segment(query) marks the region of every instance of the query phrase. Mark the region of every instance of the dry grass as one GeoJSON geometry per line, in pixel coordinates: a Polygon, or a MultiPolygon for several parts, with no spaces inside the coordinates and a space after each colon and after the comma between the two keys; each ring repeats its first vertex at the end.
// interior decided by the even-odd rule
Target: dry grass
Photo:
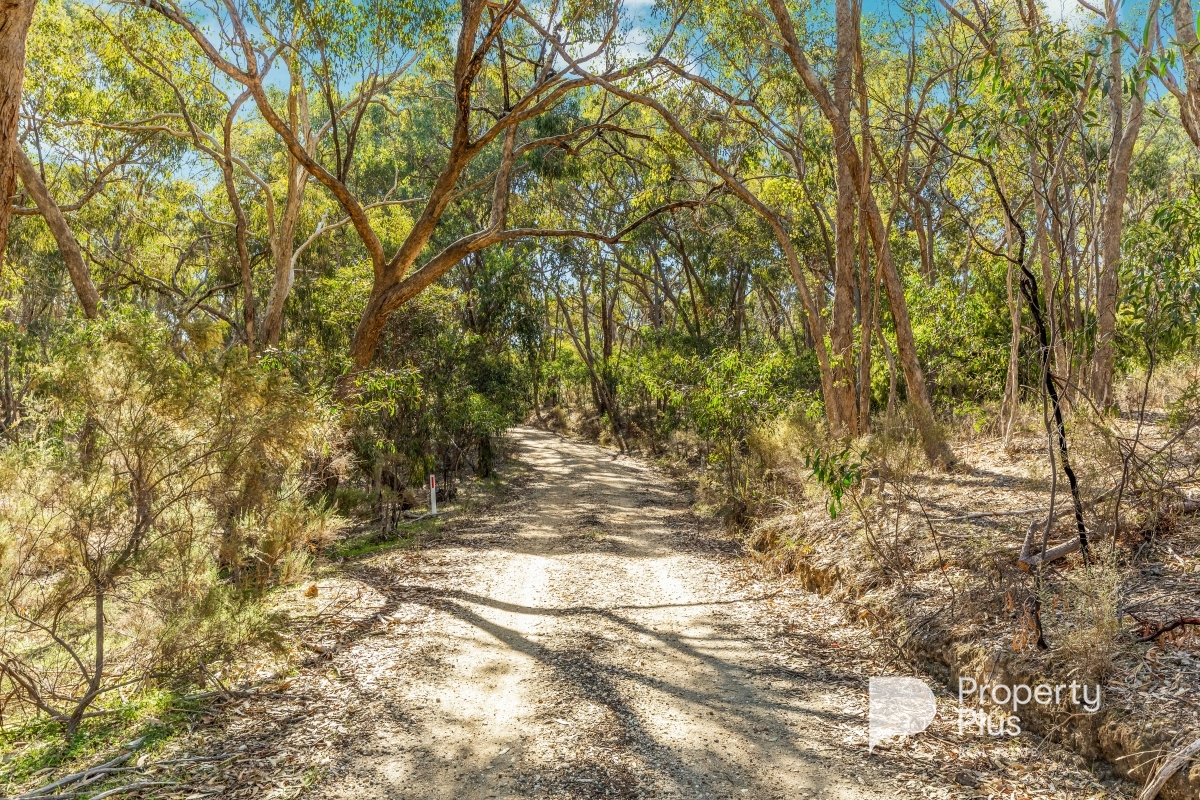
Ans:
{"type": "MultiPolygon", "coordinates": [[[[1162,456],[1150,456],[1179,433],[1181,423],[1193,418],[1200,361],[1160,370],[1150,381],[1144,418],[1140,414],[1146,374],[1128,376],[1120,385],[1121,417],[1100,417],[1086,404],[1077,404],[1068,418],[1072,460],[1086,502],[1120,481],[1125,453],[1138,440],[1129,489],[1123,494],[1118,537],[1112,538],[1115,510],[1111,499],[1088,508],[1085,517],[1092,539],[1090,564],[1077,553],[1048,567],[1041,576],[1018,569],[1017,557],[1031,522],[1043,517],[1051,498],[1050,443],[1040,405],[1021,406],[1007,448],[999,430],[999,407],[986,406],[958,415],[946,426],[960,465],[949,473],[928,470],[919,444],[903,424],[853,444],[866,452],[871,467],[842,516],[830,521],[825,495],[795,454],[820,443],[820,433],[778,426],[758,433],[750,442],[771,475],[787,480],[775,512],[760,519],[746,532],[747,543],[763,566],[844,603],[849,617],[869,624],[879,637],[899,643],[940,640],[1008,654],[1032,674],[1103,683],[1106,700],[1140,730],[1200,731],[1200,709],[1182,699],[1200,661],[1200,631],[1184,627],[1149,644],[1134,641],[1155,624],[1181,616],[1200,614],[1200,524],[1173,511],[1181,495],[1200,496],[1199,437],[1188,433],[1162,456]],[[1039,620],[1050,650],[1036,647],[1039,620]]],[[[1052,527],[1051,546],[1075,537],[1074,520],[1067,515],[1052,527]]],[[[1070,509],[1070,493],[1060,466],[1053,498],[1057,510],[1070,509]]]]}
{"type": "Polygon", "coordinates": [[[1062,595],[1064,604],[1067,630],[1062,640],[1062,651],[1082,679],[1094,682],[1102,681],[1109,677],[1116,656],[1121,647],[1120,636],[1122,632],[1121,620],[1122,566],[1111,551],[1095,558],[1091,564],[1076,570],[1064,587],[1062,595]]]}

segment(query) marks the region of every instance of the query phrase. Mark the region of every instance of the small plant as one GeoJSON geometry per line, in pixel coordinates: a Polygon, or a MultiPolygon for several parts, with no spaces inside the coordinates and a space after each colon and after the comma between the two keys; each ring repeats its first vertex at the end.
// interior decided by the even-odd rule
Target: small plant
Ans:
{"type": "Polygon", "coordinates": [[[851,489],[861,480],[864,468],[865,451],[860,451],[856,456],[852,455],[850,445],[836,453],[825,453],[818,447],[813,447],[805,453],[805,466],[811,470],[812,476],[828,491],[830,498],[827,506],[831,519],[835,519],[842,509],[842,500],[847,490],[851,489]]]}
{"type": "Polygon", "coordinates": [[[1113,553],[1099,556],[1082,570],[1073,571],[1064,593],[1064,606],[1067,618],[1072,623],[1063,643],[1064,649],[1082,676],[1088,680],[1102,681],[1108,676],[1117,653],[1120,630],[1119,616],[1121,605],[1121,573],[1113,553]]]}

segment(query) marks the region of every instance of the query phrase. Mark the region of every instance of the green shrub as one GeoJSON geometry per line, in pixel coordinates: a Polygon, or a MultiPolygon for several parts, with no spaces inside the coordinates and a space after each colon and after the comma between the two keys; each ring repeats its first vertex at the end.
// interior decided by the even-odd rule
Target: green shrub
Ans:
{"type": "Polygon", "coordinates": [[[49,363],[38,373],[19,442],[3,452],[0,462],[0,618],[0,682],[22,702],[62,723],[69,736],[117,688],[139,684],[166,668],[186,669],[236,643],[240,608],[278,580],[293,577],[309,552],[326,542],[339,523],[328,510],[308,503],[303,465],[327,447],[333,419],[326,409],[295,390],[283,371],[249,362],[243,349],[222,350],[222,333],[210,324],[195,324],[174,332],[148,315],[119,316],[61,337],[49,363]]]}

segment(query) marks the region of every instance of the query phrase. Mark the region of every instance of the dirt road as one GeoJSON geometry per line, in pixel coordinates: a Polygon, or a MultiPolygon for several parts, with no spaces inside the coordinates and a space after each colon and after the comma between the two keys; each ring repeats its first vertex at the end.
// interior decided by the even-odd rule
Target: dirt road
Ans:
{"type": "Polygon", "coordinates": [[[486,517],[465,522],[442,547],[424,554],[430,562],[408,579],[385,559],[368,570],[364,579],[391,602],[378,618],[387,630],[345,646],[336,660],[352,666],[358,701],[342,721],[343,735],[312,795],[328,798],[684,797],[689,798],[879,798],[947,796],[963,787],[932,786],[879,757],[867,758],[863,664],[848,657],[839,672],[836,651],[812,641],[825,657],[804,658],[804,637],[791,636],[790,651],[778,647],[779,623],[768,589],[736,579],[738,558],[717,534],[700,532],[684,495],[638,460],[524,427],[511,432],[512,457],[527,470],[522,490],[486,517]]]}

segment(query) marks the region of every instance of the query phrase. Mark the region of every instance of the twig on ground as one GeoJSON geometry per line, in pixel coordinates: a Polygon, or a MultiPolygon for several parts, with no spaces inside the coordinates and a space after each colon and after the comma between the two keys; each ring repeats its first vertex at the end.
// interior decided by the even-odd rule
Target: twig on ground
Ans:
{"type": "MultiPolygon", "coordinates": [[[[1200,617],[1180,617],[1165,623],[1148,623],[1153,626],[1152,632],[1135,640],[1140,643],[1152,641],[1161,635],[1177,628],[1187,625],[1200,625],[1200,617]]],[[[1146,623],[1143,620],[1133,617],[1140,622],[1146,623]]]]}
{"type": "Polygon", "coordinates": [[[17,796],[14,800],[29,800],[48,796],[56,790],[60,788],[96,775],[108,774],[116,770],[134,754],[130,751],[102,764],[65,776],[51,783],[17,796]]]}
{"type": "Polygon", "coordinates": [[[1007,511],[993,511],[975,512],[963,515],[948,517],[929,517],[929,521],[938,523],[949,522],[953,522],[995,517],[1022,516],[1032,514],[1043,514],[1049,511],[1049,507],[1039,507],[1035,508],[1007,511]]]}

